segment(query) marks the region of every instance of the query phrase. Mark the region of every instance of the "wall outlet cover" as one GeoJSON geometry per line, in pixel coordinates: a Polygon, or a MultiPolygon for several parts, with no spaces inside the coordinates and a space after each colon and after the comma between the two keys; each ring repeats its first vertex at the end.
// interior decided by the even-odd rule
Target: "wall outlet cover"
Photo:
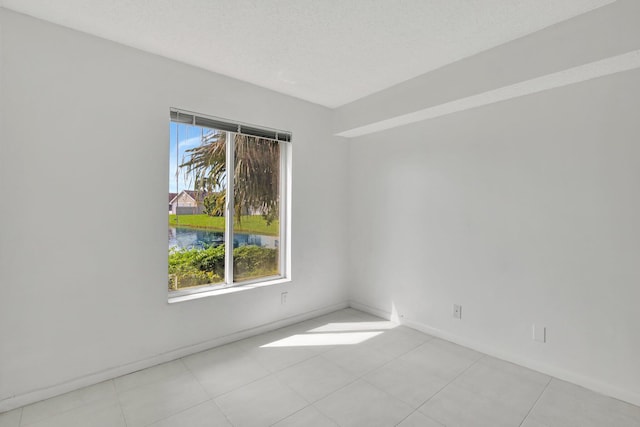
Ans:
{"type": "Polygon", "coordinates": [[[545,343],[546,341],[546,327],[540,326],[538,326],[534,324],[533,327],[533,339],[538,342],[545,343]]]}
{"type": "Polygon", "coordinates": [[[462,309],[461,305],[455,305],[454,303],[453,308],[453,317],[459,319],[461,319],[462,309]]]}

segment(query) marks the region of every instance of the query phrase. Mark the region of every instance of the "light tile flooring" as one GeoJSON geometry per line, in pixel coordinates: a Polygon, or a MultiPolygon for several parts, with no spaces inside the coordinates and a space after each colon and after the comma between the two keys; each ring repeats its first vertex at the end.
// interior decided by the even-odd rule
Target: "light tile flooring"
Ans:
{"type": "Polygon", "coordinates": [[[172,427],[229,426],[363,426],[439,427],[450,426],[571,427],[640,426],[640,408],[589,391],[585,389],[351,309],[346,309],[275,331],[190,356],[30,405],[0,415],[0,427],[37,426],[91,427],[140,426],[172,427]]]}

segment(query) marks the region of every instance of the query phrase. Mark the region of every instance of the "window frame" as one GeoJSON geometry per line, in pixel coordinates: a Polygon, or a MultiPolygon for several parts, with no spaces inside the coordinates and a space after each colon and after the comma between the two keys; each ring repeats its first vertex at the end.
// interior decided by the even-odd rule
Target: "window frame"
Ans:
{"type": "Polygon", "coordinates": [[[224,238],[225,242],[225,273],[224,282],[186,289],[174,290],[168,289],[168,302],[172,303],[210,296],[223,294],[277,284],[291,281],[291,211],[292,133],[265,127],[220,118],[175,108],[170,108],[170,123],[183,124],[227,132],[226,145],[226,166],[227,176],[234,176],[235,160],[235,138],[230,136],[238,133],[247,135],[242,131],[243,127],[249,129],[253,132],[275,133],[275,139],[255,134],[248,135],[278,142],[280,151],[279,184],[279,212],[278,261],[280,274],[253,279],[234,282],[233,271],[234,207],[233,193],[234,180],[229,178],[226,189],[225,218],[224,238]],[[196,118],[206,121],[228,124],[239,131],[222,130],[217,128],[196,123],[196,118]],[[194,119],[192,123],[173,119],[174,114],[192,115],[194,119]]]}

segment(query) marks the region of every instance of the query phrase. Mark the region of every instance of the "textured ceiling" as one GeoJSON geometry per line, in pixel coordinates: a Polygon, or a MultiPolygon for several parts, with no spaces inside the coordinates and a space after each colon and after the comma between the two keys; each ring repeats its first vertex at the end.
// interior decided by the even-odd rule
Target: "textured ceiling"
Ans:
{"type": "Polygon", "coordinates": [[[3,7],[242,80],[329,107],[337,107],[458,60],[607,4],[615,0],[181,0],[0,0],[3,7]]]}

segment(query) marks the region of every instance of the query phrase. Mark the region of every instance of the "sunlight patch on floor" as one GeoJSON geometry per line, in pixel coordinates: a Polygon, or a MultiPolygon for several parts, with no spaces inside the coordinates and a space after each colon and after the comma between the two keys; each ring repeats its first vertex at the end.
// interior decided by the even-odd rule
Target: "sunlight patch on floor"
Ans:
{"type": "Polygon", "coordinates": [[[399,325],[389,321],[374,321],[372,322],[353,322],[331,323],[312,329],[308,332],[336,332],[359,331],[377,331],[393,329],[399,325]]]}
{"type": "Polygon", "coordinates": [[[284,347],[312,346],[352,345],[361,343],[383,333],[383,331],[370,331],[368,332],[352,332],[330,333],[321,333],[299,334],[295,335],[260,346],[261,348],[284,347]]]}

